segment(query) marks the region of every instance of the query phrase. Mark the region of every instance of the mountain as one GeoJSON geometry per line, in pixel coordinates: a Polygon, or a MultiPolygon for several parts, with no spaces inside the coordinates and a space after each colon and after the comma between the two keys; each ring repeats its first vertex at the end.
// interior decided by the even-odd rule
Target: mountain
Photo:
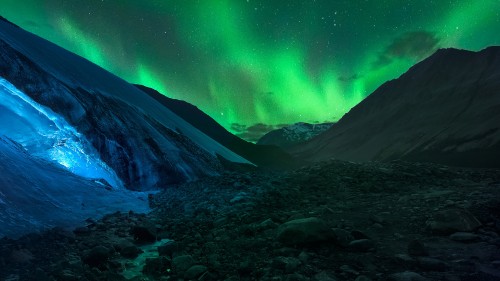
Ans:
{"type": "Polygon", "coordinates": [[[288,126],[269,132],[260,138],[257,143],[259,145],[275,145],[284,148],[288,148],[298,144],[309,140],[327,130],[334,124],[332,123],[311,124],[309,123],[300,122],[295,124],[288,126]]]}
{"type": "Polygon", "coordinates": [[[213,119],[195,106],[187,102],[167,97],[155,90],[141,85],[135,85],[140,89],[158,101],[177,115],[216,141],[255,164],[261,167],[276,169],[280,169],[292,167],[298,164],[297,160],[281,149],[273,145],[256,145],[246,141],[230,133],[213,119]]]}
{"type": "Polygon", "coordinates": [[[331,129],[303,145],[294,149],[294,154],[308,160],[319,161],[334,158],[355,161],[361,161],[401,159],[415,161],[426,161],[452,165],[472,167],[500,167],[500,47],[490,47],[479,52],[475,52],[453,49],[442,49],[411,68],[399,78],[385,83],[359,104],[352,109],[331,129]]]}
{"type": "Polygon", "coordinates": [[[0,235],[16,235],[55,226],[71,226],[90,216],[100,215],[118,210],[147,210],[147,202],[142,193],[129,190],[146,191],[196,179],[200,177],[220,174],[226,161],[250,164],[250,162],[209,137],[139,89],[90,62],[47,41],[23,30],[2,18],[0,23],[0,222],[2,226],[0,235]]]}
{"type": "Polygon", "coordinates": [[[217,174],[220,169],[220,164],[215,155],[219,155],[231,161],[247,163],[249,162],[207,136],[137,88],[86,60],[4,21],[0,21],[0,75],[11,83],[35,102],[52,110],[76,130],[89,145],[89,150],[95,150],[99,159],[115,173],[127,188],[145,190],[193,179],[200,176],[217,174]]]}

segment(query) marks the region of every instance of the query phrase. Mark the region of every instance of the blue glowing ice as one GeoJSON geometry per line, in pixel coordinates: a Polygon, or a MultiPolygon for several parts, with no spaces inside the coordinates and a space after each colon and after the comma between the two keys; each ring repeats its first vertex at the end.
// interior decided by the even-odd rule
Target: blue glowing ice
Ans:
{"type": "Polygon", "coordinates": [[[0,77],[0,134],[20,144],[30,155],[60,164],[73,174],[92,179],[104,179],[112,186],[116,188],[122,188],[123,184],[114,171],[110,168],[100,159],[99,155],[83,135],[78,133],[76,129],[66,122],[64,118],[55,113],[51,109],[41,105],[19,90],[8,81],[0,77]]]}
{"type": "Polygon", "coordinates": [[[144,193],[130,191],[125,189],[113,170],[100,160],[97,153],[86,138],[60,116],[48,108],[37,103],[6,80],[0,77],[0,238],[4,236],[17,237],[24,234],[57,226],[70,228],[80,224],[88,217],[98,217],[109,212],[133,210],[137,212],[146,212],[148,208],[144,193]],[[116,188],[103,188],[102,178],[116,188]]]}

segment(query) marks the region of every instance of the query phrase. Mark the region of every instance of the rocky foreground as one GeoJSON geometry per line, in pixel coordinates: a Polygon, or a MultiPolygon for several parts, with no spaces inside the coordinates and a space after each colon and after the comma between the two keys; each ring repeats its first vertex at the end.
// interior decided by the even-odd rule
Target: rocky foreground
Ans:
{"type": "Polygon", "coordinates": [[[375,280],[417,281],[422,280],[500,280],[500,170],[467,170],[435,165],[398,162],[358,164],[336,161],[331,161],[289,172],[235,171],[216,177],[168,188],[151,199],[153,210],[150,214],[120,213],[111,214],[98,221],[88,220],[87,225],[71,231],[54,229],[41,234],[32,234],[16,240],[0,239],[0,280],[235,280],[311,280],[315,281],[352,280],[360,281],[375,280]]]}

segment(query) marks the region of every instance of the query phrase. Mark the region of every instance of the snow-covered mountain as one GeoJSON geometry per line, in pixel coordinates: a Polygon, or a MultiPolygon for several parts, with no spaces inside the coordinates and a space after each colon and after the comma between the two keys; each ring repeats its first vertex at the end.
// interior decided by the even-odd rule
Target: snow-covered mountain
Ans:
{"type": "Polygon", "coordinates": [[[202,176],[218,174],[222,168],[219,156],[233,162],[248,163],[248,161],[207,136],[141,90],[88,61],[24,30],[0,18],[0,222],[2,226],[0,235],[16,235],[50,226],[68,226],[96,214],[102,214],[116,210],[145,210],[147,202],[137,199],[142,193],[133,193],[128,190],[151,190],[174,183],[188,181],[202,176]]]}
{"type": "Polygon", "coordinates": [[[313,124],[301,122],[288,126],[269,132],[260,138],[257,144],[260,145],[275,145],[284,148],[288,148],[298,144],[309,140],[327,130],[334,124],[332,123],[327,123],[313,124]]]}
{"type": "Polygon", "coordinates": [[[294,150],[294,154],[309,160],[318,161],[333,158],[355,161],[384,160],[399,159],[436,162],[446,164],[473,167],[500,167],[500,47],[490,47],[479,52],[450,49],[439,50],[434,54],[411,68],[399,78],[385,83],[348,113],[329,130],[294,150]]]}

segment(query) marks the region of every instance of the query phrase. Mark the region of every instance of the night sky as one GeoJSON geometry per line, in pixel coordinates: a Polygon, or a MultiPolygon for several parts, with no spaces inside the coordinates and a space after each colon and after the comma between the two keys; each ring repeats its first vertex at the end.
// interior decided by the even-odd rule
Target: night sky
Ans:
{"type": "Polygon", "coordinates": [[[478,50],[490,45],[500,45],[500,0],[420,0],[412,1],[390,0],[319,0],[315,1],[273,0],[185,0],[181,1],[155,0],[148,1],[128,0],[1,0],[0,14],[16,24],[90,60],[130,82],[149,86],[171,97],[185,100],[196,105],[228,129],[249,140],[279,124],[288,124],[300,121],[311,122],[335,121],[384,82],[399,76],[411,66],[434,52],[437,48],[450,47],[478,50]]]}

